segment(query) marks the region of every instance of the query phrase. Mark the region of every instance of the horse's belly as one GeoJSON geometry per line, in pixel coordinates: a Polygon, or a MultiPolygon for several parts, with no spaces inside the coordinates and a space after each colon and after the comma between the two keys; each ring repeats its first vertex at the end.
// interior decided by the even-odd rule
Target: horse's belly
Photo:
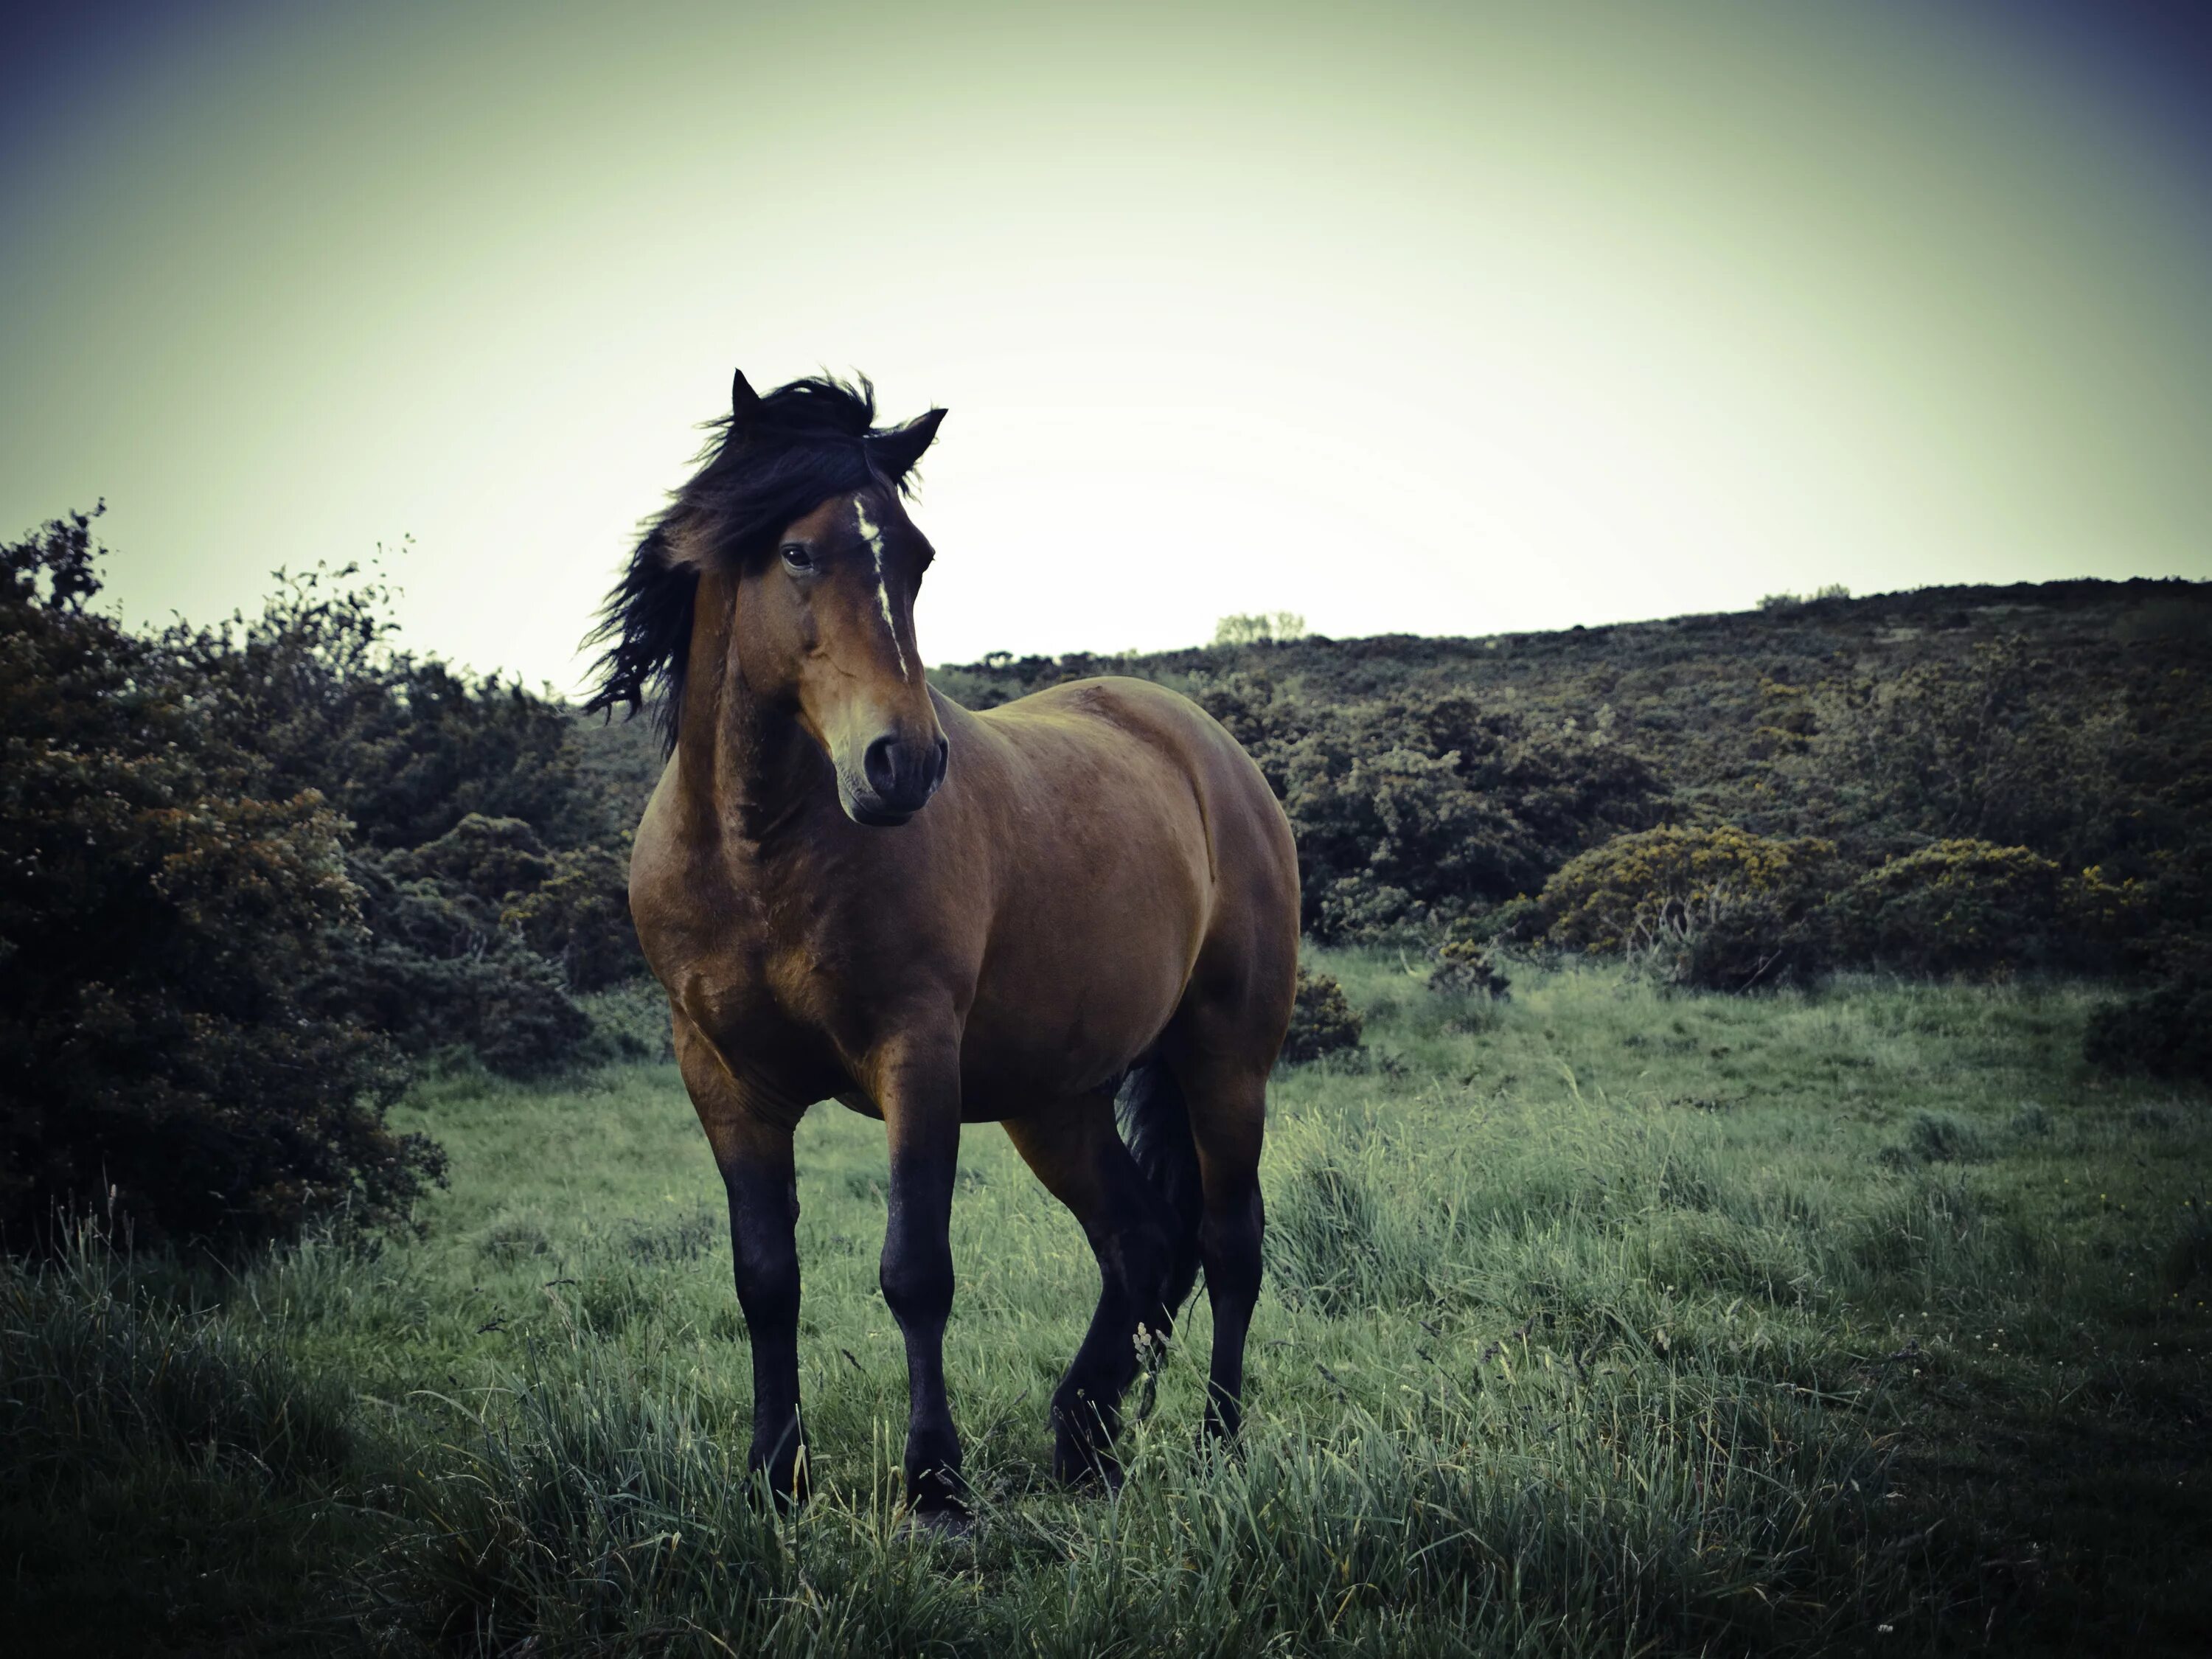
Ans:
{"type": "Polygon", "coordinates": [[[963,1117],[981,1121],[1022,1115],[1044,1102],[1091,1091],[1112,1080],[1146,1052],[1176,1009],[1188,969],[1180,951],[1157,945],[1148,951],[1127,944],[1085,961],[1018,963],[980,985],[963,1036],[963,1117]]]}

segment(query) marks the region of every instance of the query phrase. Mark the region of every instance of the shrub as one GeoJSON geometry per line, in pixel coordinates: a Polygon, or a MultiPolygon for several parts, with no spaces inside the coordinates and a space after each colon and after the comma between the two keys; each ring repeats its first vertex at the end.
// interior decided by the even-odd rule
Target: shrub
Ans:
{"type": "Polygon", "coordinates": [[[272,790],[284,796],[315,787],[354,825],[357,840],[383,849],[413,848],[447,835],[470,814],[523,820],[550,845],[576,846],[605,832],[601,807],[579,770],[567,706],[494,675],[472,677],[440,661],[390,649],[389,593],[352,566],[297,576],[278,572],[280,586],[258,616],[210,629],[175,628],[161,638],[162,648],[190,666],[210,716],[252,751],[272,790]]]}
{"type": "Polygon", "coordinates": [[[1887,862],[1853,883],[1833,902],[1840,949],[1854,958],[1919,975],[1997,971],[2055,959],[2069,948],[2061,926],[2065,895],[2058,866],[2026,848],[1965,839],[1945,841],[1887,862]]]}
{"type": "Polygon", "coordinates": [[[1304,731],[1283,738],[1280,703],[1257,704],[1249,687],[1209,684],[1200,694],[1220,704],[1283,799],[1298,845],[1307,930],[1322,940],[1370,939],[1419,921],[1431,912],[1454,917],[1534,889],[1565,860],[1619,830],[1644,828],[1658,812],[1662,794],[1649,763],[1612,737],[1608,720],[1533,723],[1460,695],[1395,701],[1347,713],[1308,708],[1304,731]]]}
{"type": "Polygon", "coordinates": [[[1829,939],[1822,907],[1839,867],[1832,844],[1821,840],[1765,838],[1731,826],[1691,828],[1669,826],[1621,836],[1571,861],[1547,883],[1538,902],[1546,939],[1565,948],[1626,956],[1642,970],[1669,984],[1737,991],[1818,975],[1829,963],[1829,939]]]}
{"type": "Polygon", "coordinates": [[[2116,805],[2129,795],[2116,775],[2116,763],[2132,749],[2121,703],[2108,688],[2081,684],[2073,667],[2040,655],[2031,641],[2017,636],[1977,647],[1967,661],[1919,664],[1893,676],[1831,687],[1821,700],[1811,769],[1843,781],[1851,817],[1869,825],[1917,836],[1971,838],[1999,845],[2030,847],[2079,867],[2116,841],[2116,805]]]}
{"type": "Polygon", "coordinates": [[[98,587],[88,516],[75,515],[0,553],[0,1230],[12,1244],[45,1237],[60,1209],[107,1215],[145,1242],[171,1235],[233,1243],[281,1235],[340,1207],[369,1221],[396,1219],[443,1165],[434,1146],[386,1128],[383,1111],[403,1080],[389,1044],[356,1019],[319,1005],[308,988],[360,929],[359,892],[347,874],[340,819],[314,791],[265,797],[255,758],[228,738],[193,661],[82,610],[98,587]]]}
{"type": "Polygon", "coordinates": [[[1510,979],[1498,967],[1487,946],[1462,927],[1448,934],[1430,953],[1433,966],[1428,982],[1430,992],[1443,995],[1482,996],[1495,1001],[1510,999],[1510,979]]]}
{"type": "Polygon", "coordinates": [[[1279,1057],[1283,1063],[1302,1063],[1316,1060],[1328,1054],[1356,1048],[1361,1044],[1364,1020],[1346,998],[1340,982],[1326,974],[1310,973],[1302,967],[1297,972],[1296,996],[1290,1026],[1279,1057]]]}
{"type": "Polygon", "coordinates": [[[2142,1072],[2169,1079],[2212,1083],[2212,951],[2200,948],[2193,957],[2178,965],[2166,979],[2150,988],[2106,1006],[2092,1017],[2084,1035],[2084,1056],[2093,1064],[2113,1072],[2142,1072]]]}
{"type": "Polygon", "coordinates": [[[589,1030],[589,1020],[570,999],[559,967],[530,948],[516,931],[499,926],[497,913],[459,884],[426,878],[397,879],[391,866],[408,863],[363,853],[351,860],[368,929],[349,939],[317,983],[322,1002],[386,1032],[409,1053],[423,1054],[456,1048],[469,1049],[493,1070],[520,1077],[545,1073],[574,1060],[589,1030]]]}
{"type": "Polygon", "coordinates": [[[517,928],[531,949],[560,966],[569,989],[578,993],[598,991],[645,974],[646,968],[628,905],[628,857],[606,847],[594,846],[557,853],[550,856],[547,874],[534,890],[510,899],[501,912],[501,923],[517,928]]]}

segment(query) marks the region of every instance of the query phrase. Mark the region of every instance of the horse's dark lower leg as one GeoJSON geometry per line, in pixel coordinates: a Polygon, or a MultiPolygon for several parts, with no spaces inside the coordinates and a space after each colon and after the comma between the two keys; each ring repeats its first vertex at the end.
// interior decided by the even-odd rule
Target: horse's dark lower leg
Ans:
{"type": "Polygon", "coordinates": [[[1091,1239],[1102,1275],[1101,1295],[1088,1330],[1052,1401],[1055,1476],[1071,1481],[1118,1483],[1121,1468],[1112,1449],[1121,1426],[1121,1401],[1142,1367],[1166,1343],[1173,1313],[1162,1304],[1160,1289],[1166,1274],[1168,1249],[1165,1235],[1144,1208],[1133,1206],[1109,1223],[1110,1229],[1091,1239]]]}
{"type": "Polygon", "coordinates": [[[1210,1438],[1234,1437],[1241,1425],[1244,1352],[1261,1282],[1264,1213],[1258,1175],[1264,1124],[1265,1073],[1223,1065],[1192,1064],[1182,1077],[1198,1154],[1204,1203],[1198,1243],[1214,1322],[1205,1428],[1210,1438]]]}
{"type": "Polygon", "coordinates": [[[754,1425],[748,1467],[764,1474],[778,1498],[793,1501],[805,1494],[804,1439],[800,1417],[797,1337],[800,1284],[794,1237],[798,1212],[793,1150],[793,1127],[797,1116],[788,1106],[757,1098],[738,1084],[712,1047],[678,1010],[672,1019],[678,1065],[725,1182],[729,1207],[736,1290],[748,1327],[754,1380],[754,1425]]]}
{"type": "Polygon", "coordinates": [[[754,1380],[754,1422],[748,1467],[766,1474],[770,1489],[781,1500],[795,1501],[805,1496],[803,1430],[800,1419],[797,1340],[801,1281],[794,1241],[798,1206],[787,1136],[781,1168],[763,1161],[732,1161],[723,1170],[729,1200],[736,1289],[748,1327],[754,1380]]]}
{"type": "Polygon", "coordinates": [[[1241,1399],[1246,1343],[1261,1283],[1263,1210],[1255,1171],[1237,1180],[1207,1181],[1206,1214],[1200,1227],[1200,1249],[1213,1323],[1206,1427],[1208,1436],[1224,1439],[1235,1437],[1242,1424],[1241,1399]]]}
{"type": "Polygon", "coordinates": [[[1121,1426],[1121,1401],[1144,1363],[1139,1343],[1157,1346],[1169,1336],[1172,1313],[1162,1302],[1170,1255],[1168,1217],[1113,1127],[1111,1103],[1095,1097],[1060,1105],[1005,1126],[1026,1162],[1082,1224],[1101,1270],[1101,1294],[1090,1327],[1052,1401],[1055,1475],[1072,1481],[1119,1480],[1111,1447],[1121,1426]]]}
{"type": "Polygon", "coordinates": [[[955,1291],[949,1225],[957,1153],[957,1117],[945,1133],[916,1134],[912,1125],[893,1121],[888,1226],[879,1273],[882,1292],[903,1334],[909,1374],[909,1423],[903,1463],[908,1501],[919,1515],[961,1514],[966,1510],[961,1452],[946,1395],[942,1355],[943,1336],[955,1291]]]}

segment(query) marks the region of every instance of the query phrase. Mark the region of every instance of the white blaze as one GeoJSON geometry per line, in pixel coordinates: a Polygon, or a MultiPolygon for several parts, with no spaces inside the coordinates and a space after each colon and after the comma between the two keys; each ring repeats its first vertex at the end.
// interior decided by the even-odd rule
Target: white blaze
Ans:
{"type": "Polygon", "coordinates": [[[852,501],[858,530],[869,546],[874,560],[880,610],[888,631],[892,640],[902,678],[908,678],[902,645],[898,639],[893,612],[889,599],[884,565],[884,549],[880,531],[870,520],[861,497],[856,495],[852,501]]]}

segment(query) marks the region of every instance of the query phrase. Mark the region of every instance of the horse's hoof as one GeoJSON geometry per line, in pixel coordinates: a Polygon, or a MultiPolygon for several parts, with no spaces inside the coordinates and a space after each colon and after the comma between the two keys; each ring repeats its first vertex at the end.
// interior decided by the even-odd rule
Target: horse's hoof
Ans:
{"type": "Polygon", "coordinates": [[[904,1519],[904,1528],[918,1537],[958,1544],[973,1543],[980,1525],[975,1516],[964,1510],[944,1507],[923,1510],[909,1510],[904,1519]]]}
{"type": "Polygon", "coordinates": [[[1103,1491],[1109,1494],[1118,1492],[1124,1481],[1123,1471],[1118,1458],[1093,1448],[1078,1448],[1056,1450],[1054,1467],[1054,1478],[1076,1491],[1103,1491]]]}

